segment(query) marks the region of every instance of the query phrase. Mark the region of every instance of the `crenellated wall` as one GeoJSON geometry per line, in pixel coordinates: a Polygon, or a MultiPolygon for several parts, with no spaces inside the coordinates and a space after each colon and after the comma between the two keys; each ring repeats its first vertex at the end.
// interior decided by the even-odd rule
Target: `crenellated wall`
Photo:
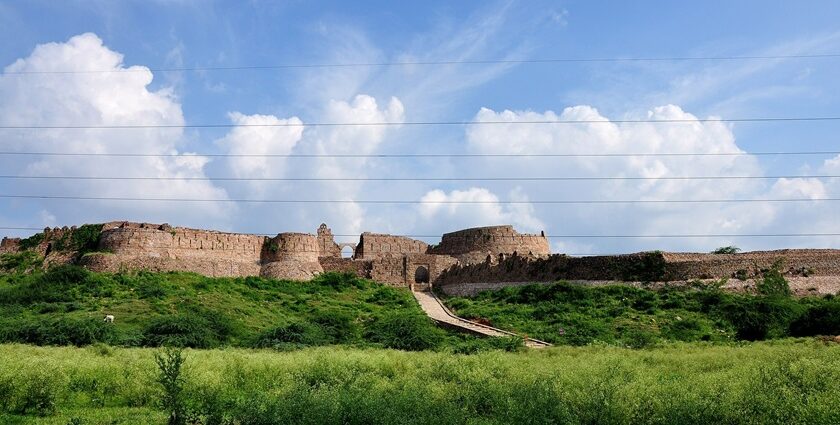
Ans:
{"type": "Polygon", "coordinates": [[[189,271],[211,276],[236,276],[259,275],[261,266],[261,252],[266,238],[262,236],[229,233],[174,227],[165,224],[161,225],[142,223],[119,222],[104,224],[100,239],[98,252],[86,255],[79,261],[95,271],[113,271],[139,269],[162,271],[189,271]]]}
{"type": "Polygon", "coordinates": [[[362,233],[354,255],[355,259],[367,260],[380,258],[388,256],[395,256],[409,254],[422,254],[427,252],[428,244],[421,241],[405,237],[365,232],[362,233]]]}

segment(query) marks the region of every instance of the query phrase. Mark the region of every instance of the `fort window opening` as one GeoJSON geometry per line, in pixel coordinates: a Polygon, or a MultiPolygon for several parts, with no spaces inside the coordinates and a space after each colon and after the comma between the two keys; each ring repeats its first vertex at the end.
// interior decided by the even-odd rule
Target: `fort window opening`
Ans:
{"type": "Polygon", "coordinates": [[[425,266],[419,266],[416,270],[414,274],[414,279],[415,283],[429,283],[430,277],[428,268],[425,266]]]}
{"type": "Polygon", "coordinates": [[[352,258],[354,251],[352,247],[348,245],[346,245],[341,248],[341,257],[344,258],[352,258]]]}

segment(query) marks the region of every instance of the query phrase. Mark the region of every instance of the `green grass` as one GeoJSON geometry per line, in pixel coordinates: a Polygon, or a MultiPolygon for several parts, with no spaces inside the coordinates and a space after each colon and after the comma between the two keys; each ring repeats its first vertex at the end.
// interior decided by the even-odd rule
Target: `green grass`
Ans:
{"type": "Polygon", "coordinates": [[[797,298],[786,296],[787,283],[770,275],[761,283],[772,287],[767,297],[723,292],[713,285],[698,288],[672,287],[656,291],[625,286],[588,287],[560,282],[552,285],[530,285],[483,292],[472,298],[454,297],[444,299],[447,306],[462,317],[488,321],[494,326],[515,331],[556,344],[581,345],[600,342],[637,348],[672,341],[697,341],[726,342],[738,340],[761,340],[791,336],[840,335],[840,298],[833,296],[797,298]]]}
{"type": "Polygon", "coordinates": [[[210,278],[190,273],[161,273],[139,272],[110,274],[90,272],[77,266],[61,266],[31,273],[20,273],[22,260],[9,262],[8,273],[0,275],[0,342],[15,342],[42,345],[84,345],[103,343],[119,346],[154,346],[169,345],[205,348],[230,346],[272,348],[286,350],[309,346],[334,345],[376,346],[410,350],[443,349],[459,352],[473,352],[492,348],[517,349],[509,340],[481,339],[439,329],[425,316],[408,290],[386,286],[348,274],[326,273],[310,282],[284,281],[257,277],[239,278],[210,278]],[[105,314],[115,315],[115,323],[103,323],[105,314]]]}
{"type": "MultiPolygon", "coordinates": [[[[468,356],[443,353],[333,347],[311,348],[289,352],[235,349],[185,351],[183,400],[188,417],[205,424],[217,423],[474,424],[540,423],[659,424],[707,423],[752,424],[791,424],[836,423],[840,422],[840,345],[809,339],[738,344],[678,343],[655,349],[633,350],[611,346],[561,347],[517,353],[487,352],[468,356]]],[[[158,408],[162,393],[153,356],[155,349],[94,347],[83,348],[1,345],[0,354],[0,422],[66,424],[74,419],[83,424],[126,423],[163,423],[166,417],[158,408]]]]}

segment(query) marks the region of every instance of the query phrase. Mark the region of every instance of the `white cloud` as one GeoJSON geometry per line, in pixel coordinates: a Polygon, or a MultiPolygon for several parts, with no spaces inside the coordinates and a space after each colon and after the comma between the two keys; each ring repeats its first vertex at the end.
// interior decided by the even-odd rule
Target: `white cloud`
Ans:
{"type": "Polygon", "coordinates": [[[534,216],[533,206],[527,202],[529,198],[518,187],[509,194],[509,201],[523,202],[515,204],[502,203],[494,193],[485,188],[472,187],[465,190],[453,190],[448,193],[438,189],[432,190],[421,197],[418,212],[423,220],[430,222],[434,222],[451,231],[461,228],[505,224],[512,224],[522,231],[537,232],[544,229],[544,224],[534,216]]]}
{"type": "MultiPolygon", "coordinates": [[[[562,113],[480,109],[474,121],[499,121],[512,123],[469,126],[466,136],[469,151],[480,153],[579,154],[667,153],[742,153],[730,128],[720,121],[701,121],[674,104],[653,108],[645,117],[651,120],[681,120],[685,123],[614,123],[590,106],[567,107],[562,113]],[[574,124],[515,124],[529,121],[588,121],[574,124]]],[[[480,166],[487,170],[504,170],[505,175],[526,177],[553,176],[643,178],[647,180],[576,181],[536,183],[528,186],[528,195],[535,200],[647,200],[733,199],[760,197],[769,188],[758,180],[669,180],[662,177],[763,175],[763,171],[755,157],[747,156],[672,156],[525,158],[492,159],[480,166]]],[[[654,203],[652,204],[540,205],[535,214],[546,219],[548,234],[703,234],[747,232],[762,228],[772,222],[776,212],[775,206],[762,204],[684,204],[654,203]]],[[[683,249],[693,247],[704,249],[713,241],[698,239],[673,240],[648,240],[663,248],[667,243],[683,249]]],[[[588,250],[585,240],[570,240],[564,248],[588,250]]],[[[610,242],[600,241],[602,246],[610,242]]]]}
{"type": "MultiPolygon", "coordinates": [[[[233,112],[229,114],[232,123],[242,127],[235,127],[223,138],[217,142],[228,154],[239,155],[289,155],[302,137],[304,128],[300,119],[296,117],[282,119],[269,115],[244,115],[238,112],[233,112]]],[[[272,177],[283,176],[285,169],[286,159],[261,156],[234,156],[227,159],[229,170],[236,177],[272,177]]]]}
{"type": "MultiPolygon", "coordinates": [[[[4,125],[74,126],[143,125],[179,126],[184,123],[181,105],[170,89],[150,91],[148,87],[154,77],[150,70],[141,66],[125,67],[122,54],[111,50],[94,34],[88,33],[73,37],[63,43],[50,43],[37,46],[30,55],[9,65],[0,79],[0,116],[4,125]],[[106,72],[43,74],[47,71],[102,71],[106,72]],[[34,73],[25,75],[9,74],[22,71],[34,73]]],[[[117,129],[80,129],[17,131],[8,134],[5,145],[8,150],[114,153],[175,154],[183,140],[183,130],[177,128],[117,129]]],[[[122,158],[45,156],[27,161],[4,162],[3,166],[10,173],[37,175],[152,177],[202,177],[207,158],[195,155],[185,158],[143,157],[122,158]]],[[[108,197],[193,198],[226,198],[225,192],[206,181],[164,181],[142,180],[93,181],[54,180],[50,181],[29,181],[15,186],[16,193],[108,197]]],[[[53,210],[61,222],[126,218],[200,224],[209,221],[219,226],[230,207],[213,203],[201,204],[201,208],[184,208],[183,204],[160,202],[79,202],[65,201],[53,210]]]]}

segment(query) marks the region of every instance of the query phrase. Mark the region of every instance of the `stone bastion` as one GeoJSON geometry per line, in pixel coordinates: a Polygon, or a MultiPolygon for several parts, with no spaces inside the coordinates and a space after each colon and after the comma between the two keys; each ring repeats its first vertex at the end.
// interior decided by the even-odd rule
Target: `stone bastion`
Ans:
{"type": "Polygon", "coordinates": [[[436,286],[453,293],[531,282],[550,282],[558,280],[605,282],[609,281],[676,282],[697,279],[725,279],[747,281],[760,277],[763,270],[776,266],[793,281],[817,281],[840,287],[840,250],[804,249],[721,254],[651,252],[608,256],[574,257],[551,253],[546,234],[520,234],[510,225],[471,228],[443,234],[439,244],[433,245],[403,236],[365,232],[360,235],[358,243],[336,243],[331,230],[323,223],[315,233],[280,233],[273,237],[177,227],[161,224],[116,221],[97,225],[50,228],[28,238],[4,238],[0,244],[0,255],[30,250],[45,257],[45,265],[68,263],[80,264],[94,271],[116,272],[134,270],[169,271],[188,271],[210,276],[262,276],[283,279],[307,280],[326,271],[346,272],[394,286],[436,286]],[[353,255],[343,259],[340,248],[353,247],[353,255]]]}

